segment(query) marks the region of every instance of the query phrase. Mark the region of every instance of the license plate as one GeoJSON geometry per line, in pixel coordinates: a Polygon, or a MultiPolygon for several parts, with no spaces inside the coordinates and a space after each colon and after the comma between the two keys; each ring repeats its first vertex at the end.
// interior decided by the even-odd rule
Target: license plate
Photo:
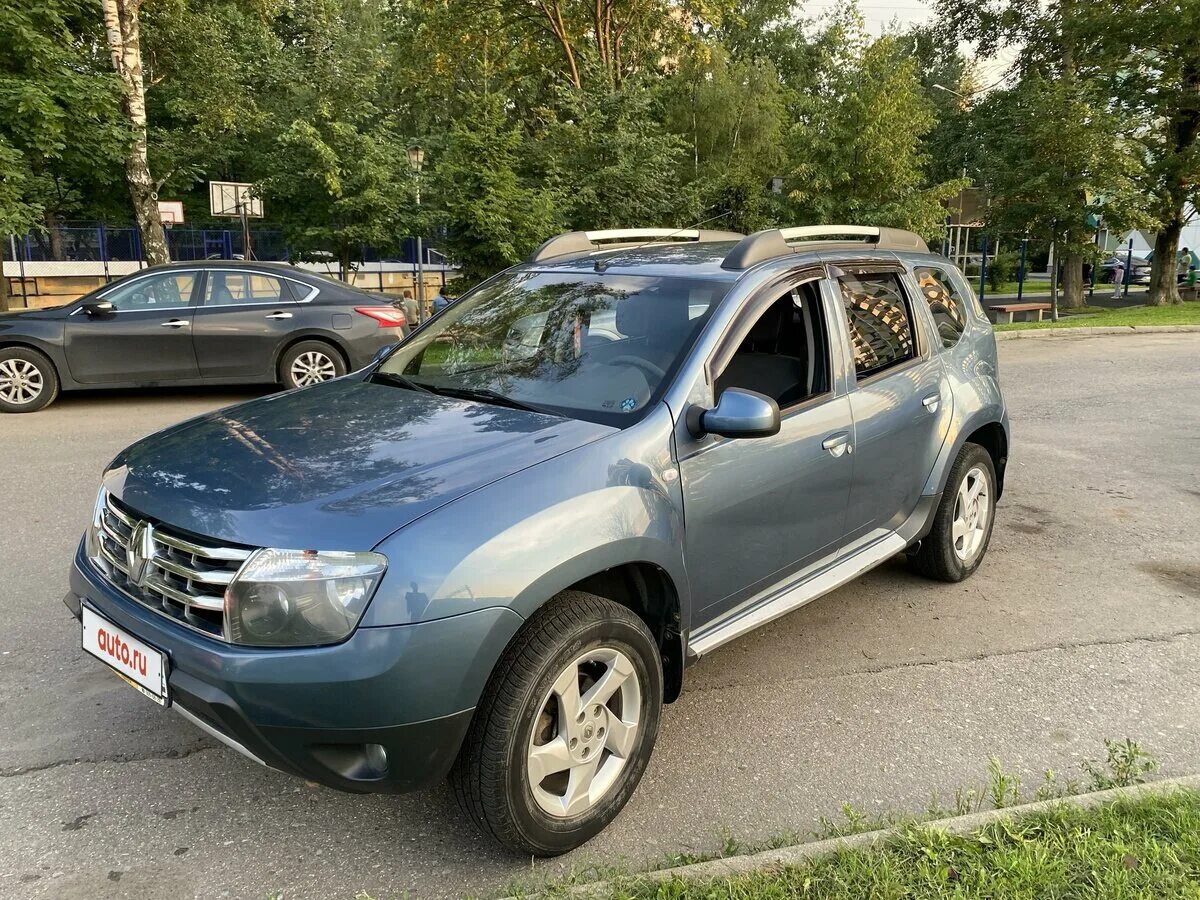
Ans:
{"type": "Polygon", "coordinates": [[[165,654],[149,646],[84,605],[82,609],[82,649],[104,662],[131,686],[161,705],[168,706],[167,673],[168,669],[165,654]]]}

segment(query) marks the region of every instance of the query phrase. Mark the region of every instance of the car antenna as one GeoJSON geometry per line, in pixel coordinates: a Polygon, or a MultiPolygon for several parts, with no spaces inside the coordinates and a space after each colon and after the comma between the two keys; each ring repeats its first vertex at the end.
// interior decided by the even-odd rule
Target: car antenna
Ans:
{"type": "MultiPolygon", "coordinates": [[[[681,227],[670,233],[649,240],[628,249],[635,251],[649,245],[689,230],[697,230],[702,226],[731,215],[731,209],[723,212],[694,224],[681,227]]],[[[602,273],[608,264],[603,258],[596,258],[593,269],[597,273],[602,273]]]]}

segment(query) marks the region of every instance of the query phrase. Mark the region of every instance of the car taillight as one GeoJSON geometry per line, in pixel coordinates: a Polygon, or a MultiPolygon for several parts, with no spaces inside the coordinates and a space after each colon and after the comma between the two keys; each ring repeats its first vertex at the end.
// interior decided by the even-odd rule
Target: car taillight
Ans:
{"type": "Polygon", "coordinates": [[[380,328],[395,328],[405,326],[407,322],[404,312],[389,306],[381,306],[377,307],[356,307],[355,311],[376,320],[380,328]]]}

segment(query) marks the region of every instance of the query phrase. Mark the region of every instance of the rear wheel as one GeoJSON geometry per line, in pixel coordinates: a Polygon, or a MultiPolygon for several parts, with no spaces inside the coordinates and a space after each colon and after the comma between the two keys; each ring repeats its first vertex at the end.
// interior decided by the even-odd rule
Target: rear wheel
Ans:
{"type": "Polygon", "coordinates": [[[910,555],[909,560],[916,571],[933,579],[950,582],[961,581],[973,573],[981,563],[989,544],[995,518],[996,484],[995,470],[990,453],[980,445],[967,442],[960,452],[951,471],[929,535],[923,540],[917,553],[910,555]]]}
{"type": "Polygon", "coordinates": [[[280,363],[280,379],[286,388],[308,387],[346,374],[347,368],[341,354],[328,343],[313,340],[300,342],[286,351],[280,363]]]}
{"type": "Polygon", "coordinates": [[[657,735],[663,695],[662,667],[658,649],[644,622],[627,608],[588,593],[566,592],[533,615],[498,663],[451,775],[451,784],[462,809],[479,827],[507,847],[524,854],[552,857],[580,846],[612,821],[630,798],[647,766],[657,735]]]}
{"type": "Polygon", "coordinates": [[[0,348],[0,411],[11,413],[33,412],[44,408],[54,401],[59,393],[59,380],[51,360],[39,351],[24,347],[0,348]]]}

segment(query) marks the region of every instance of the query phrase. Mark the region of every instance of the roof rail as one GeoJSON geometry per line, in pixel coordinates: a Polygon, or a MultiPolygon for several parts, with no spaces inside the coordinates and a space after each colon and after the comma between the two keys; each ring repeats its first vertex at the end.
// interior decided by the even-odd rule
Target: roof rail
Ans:
{"type": "Polygon", "coordinates": [[[762,261],[802,251],[804,242],[833,241],[842,238],[865,242],[878,249],[929,252],[924,240],[914,232],[887,227],[844,225],[819,225],[766,230],[753,233],[739,242],[723,260],[722,267],[728,269],[744,269],[762,261]]]}
{"type": "Polygon", "coordinates": [[[645,228],[630,228],[571,232],[558,235],[547,240],[532,253],[527,261],[532,263],[567,255],[591,252],[598,250],[637,246],[647,243],[664,242],[685,242],[739,241],[745,237],[742,233],[734,232],[696,229],[645,228]]]}

